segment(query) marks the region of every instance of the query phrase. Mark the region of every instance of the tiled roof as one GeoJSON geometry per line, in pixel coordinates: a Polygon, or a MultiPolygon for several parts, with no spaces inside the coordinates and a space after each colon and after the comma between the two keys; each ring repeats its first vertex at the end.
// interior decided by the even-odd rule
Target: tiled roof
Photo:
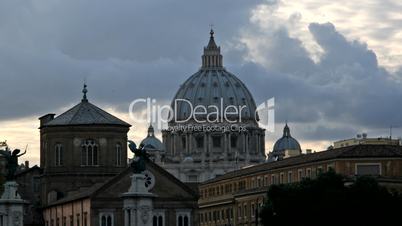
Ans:
{"type": "Polygon", "coordinates": [[[73,125],[116,125],[130,127],[131,125],[119,119],[87,101],[83,100],[83,101],[67,111],[45,124],[44,126],[52,126],[73,125]]]}
{"type": "MultiPolygon", "coordinates": [[[[61,199],[51,203],[46,206],[43,206],[44,208],[74,201],[86,198],[91,197],[97,193],[102,191],[104,188],[114,184],[118,181],[123,177],[127,177],[132,174],[132,167],[128,167],[117,175],[107,180],[103,183],[97,183],[88,188],[86,188],[61,199]]],[[[151,167],[173,182],[180,186],[190,194],[195,197],[198,197],[198,190],[194,187],[195,185],[187,184],[189,183],[184,183],[179,180],[174,176],[164,169],[155,163],[151,161],[146,162],[147,167],[151,167]]]]}
{"type": "Polygon", "coordinates": [[[291,167],[291,166],[309,163],[328,160],[334,159],[357,158],[402,158],[402,146],[380,145],[354,145],[356,146],[351,146],[318,152],[310,154],[305,154],[280,160],[280,161],[264,163],[239,170],[230,172],[218,177],[207,181],[202,184],[206,184],[215,182],[236,177],[247,175],[264,171],[273,170],[286,167],[291,167]]]}

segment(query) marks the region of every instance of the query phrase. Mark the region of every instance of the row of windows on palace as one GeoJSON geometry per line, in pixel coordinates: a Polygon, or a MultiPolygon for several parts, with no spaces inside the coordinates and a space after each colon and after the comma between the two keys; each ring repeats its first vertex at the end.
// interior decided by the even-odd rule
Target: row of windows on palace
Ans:
{"type": "MultiPolygon", "coordinates": [[[[63,217],[61,221],[60,218],[50,220],[45,222],[45,226],[89,226],[88,216],[87,212],[83,212],[82,219],[80,214],[76,214],[75,220],[73,215],[70,215],[67,222],[67,217],[63,217]]],[[[116,226],[114,215],[113,213],[100,213],[99,218],[100,226],[116,226]]],[[[152,226],[165,226],[165,217],[164,212],[157,212],[153,215],[152,222],[152,226]]],[[[190,217],[189,213],[178,213],[177,216],[177,226],[190,226],[190,217]]],[[[129,220],[128,225],[131,225],[131,222],[129,220]]]]}
{"type": "MultiPolygon", "coordinates": [[[[99,163],[99,146],[96,142],[96,141],[92,139],[88,139],[83,142],[81,146],[81,165],[84,166],[97,166],[99,163]]],[[[63,166],[64,162],[64,147],[61,143],[57,143],[55,146],[54,151],[54,162],[55,166],[63,166]]],[[[115,148],[115,165],[117,166],[121,166],[122,164],[122,144],[120,143],[116,143],[115,148]]]]}
{"type": "MultiPolygon", "coordinates": [[[[210,187],[204,188],[200,190],[200,199],[206,199],[204,198],[219,196],[235,192],[257,188],[277,184],[291,183],[298,182],[305,178],[314,178],[320,173],[325,172],[323,165],[319,165],[314,167],[302,168],[295,170],[283,171],[278,173],[274,173],[244,178],[243,180],[238,181],[237,177],[235,182],[231,182],[219,185],[215,185],[210,187]]],[[[381,163],[355,163],[355,175],[359,175],[361,176],[366,175],[377,176],[381,175],[381,163]]],[[[331,164],[326,164],[326,170],[334,169],[335,165],[334,163],[329,163],[331,164]]]]}
{"type": "MultiPolygon", "coordinates": [[[[285,181],[285,172],[256,176],[249,178],[245,178],[242,180],[224,184],[225,185],[217,185],[212,187],[206,188],[200,190],[200,198],[203,199],[210,197],[214,197],[250,189],[257,188],[270,185],[275,184],[291,183],[300,181],[304,178],[311,178],[317,176],[318,173],[323,172],[323,166],[319,166],[313,170],[311,168],[301,169],[297,170],[297,177],[295,178],[293,171],[288,171],[286,176],[287,181],[285,181]]],[[[326,167],[329,168],[334,168],[331,164],[326,167]]]]}
{"type": "MultiPolygon", "coordinates": [[[[213,210],[203,211],[199,214],[200,223],[210,223],[210,222],[226,224],[233,224],[234,216],[234,211],[232,207],[228,207],[226,208],[222,208],[213,210]]],[[[250,221],[248,222],[255,221],[259,211],[262,207],[264,202],[263,198],[259,200],[247,201],[240,203],[238,203],[237,208],[237,213],[236,213],[238,220],[237,222],[241,221],[245,222],[250,221]]]]}

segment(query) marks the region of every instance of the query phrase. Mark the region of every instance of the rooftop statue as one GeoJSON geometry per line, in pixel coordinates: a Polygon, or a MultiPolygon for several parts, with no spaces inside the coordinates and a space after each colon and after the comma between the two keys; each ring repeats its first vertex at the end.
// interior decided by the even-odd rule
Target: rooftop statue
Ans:
{"type": "Polygon", "coordinates": [[[128,143],[129,149],[134,153],[134,157],[132,162],[131,165],[135,174],[139,174],[145,171],[145,163],[149,157],[149,154],[145,151],[148,149],[150,149],[155,148],[151,145],[145,145],[145,146],[142,144],[137,148],[136,144],[132,141],[129,140],[128,143]]]}
{"type": "Polygon", "coordinates": [[[7,171],[6,176],[6,180],[9,181],[13,181],[15,178],[15,174],[19,165],[18,164],[18,158],[25,154],[26,154],[27,148],[25,149],[24,153],[19,154],[20,152],[20,150],[19,149],[15,149],[15,150],[11,152],[11,150],[7,147],[9,146],[4,146],[6,147],[5,150],[0,150],[0,155],[1,155],[5,158],[6,162],[6,169],[7,171]]]}

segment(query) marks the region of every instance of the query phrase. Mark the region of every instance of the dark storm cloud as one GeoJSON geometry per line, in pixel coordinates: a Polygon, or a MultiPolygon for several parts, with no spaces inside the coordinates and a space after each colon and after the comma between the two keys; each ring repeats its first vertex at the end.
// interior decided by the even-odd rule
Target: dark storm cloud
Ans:
{"type": "Polygon", "coordinates": [[[290,37],[283,28],[256,37],[256,39],[267,37],[268,44],[262,42],[256,47],[262,53],[266,53],[263,59],[267,62],[265,66],[249,63],[237,69],[241,78],[246,82],[256,95],[256,99],[260,101],[272,97],[276,97],[276,117],[280,121],[288,120],[292,122],[316,124],[316,128],[304,131],[299,137],[309,139],[336,139],[343,133],[343,137],[351,136],[363,128],[367,129],[386,128],[392,125],[401,125],[402,118],[399,113],[402,109],[399,103],[402,99],[402,88],[400,83],[392,79],[392,75],[378,65],[375,53],[367,48],[365,44],[355,41],[349,41],[337,31],[331,23],[325,24],[310,24],[309,29],[317,43],[325,52],[318,63],[312,62],[298,40],[290,37]],[[326,125],[318,125],[320,120],[324,121],[326,125]]]}
{"type": "Polygon", "coordinates": [[[237,33],[237,28],[248,22],[249,11],[259,1],[177,1],[167,0],[133,1],[129,0],[117,1],[94,0],[90,1],[23,1],[7,0],[0,3],[0,101],[2,108],[0,112],[0,119],[16,118],[31,115],[40,115],[73,104],[80,100],[83,80],[87,79],[89,87],[89,96],[95,102],[116,106],[121,110],[127,111],[129,102],[136,98],[149,96],[165,100],[171,99],[183,80],[198,69],[203,46],[207,44],[209,35],[209,24],[214,22],[220,40],[228,40],[237,33]]]}

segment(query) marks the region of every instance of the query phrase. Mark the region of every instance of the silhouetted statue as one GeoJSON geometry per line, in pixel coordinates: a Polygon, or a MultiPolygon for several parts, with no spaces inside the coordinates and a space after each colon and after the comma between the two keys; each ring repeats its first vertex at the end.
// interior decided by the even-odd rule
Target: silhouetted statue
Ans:
{"type": "Polygon", "coordinates": [[[6,171],[7,169],[6,180],[9,181],[13,181],[15,178],[15,174],[19,165],[18,164],[18,158],[25,154],[27,150],[25,149],[24,153],[20,154],[19,155],[20,151],[19,149],[16,149],[12,152],[10,151],[8,147],[7,146],[5,150],[0,150],[0,154],[6,159],[6,171]]]}
{"type": "Polygon", "coordinates": [[[137,148],[136,144],[132,141],[129,140],[128,143],[129,149],[134,153],[134,157],[132,162],[131,165],[135,174],[139,174],[145,171],[145,164],[148,158],[149,158],[149,154],[146,151],[147,148],[155,148],[151,145],[147,145],[145,146],[142,144],[137,148]]]}

